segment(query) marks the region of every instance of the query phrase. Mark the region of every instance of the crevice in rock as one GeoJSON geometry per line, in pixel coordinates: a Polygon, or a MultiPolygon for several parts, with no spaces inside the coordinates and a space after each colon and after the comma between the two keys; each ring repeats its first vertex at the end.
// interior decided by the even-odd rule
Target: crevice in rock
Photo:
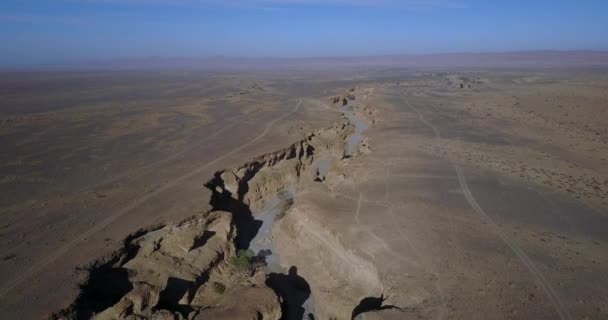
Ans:
{"type": "Polygon", "coordinates": [[[258,231],[261,226],[261,222],[255,219],[249,207],[239,200],[234,199],[231,192],[223,188],[223,180],[217,176],[220,173],[216,173],[216,177],[205,185],[212,190],[212,194],[210,203],[214,210],[224,211],[232,214],[232,219],[237,231],[236,239],[235,242],[237,250],[243,249],[244,250],[248,249],[251,241],[258,231]]]}

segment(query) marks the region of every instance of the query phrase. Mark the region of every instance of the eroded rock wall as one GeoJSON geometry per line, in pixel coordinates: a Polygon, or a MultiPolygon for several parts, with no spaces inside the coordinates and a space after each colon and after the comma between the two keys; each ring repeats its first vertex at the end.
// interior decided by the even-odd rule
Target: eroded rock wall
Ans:
{"type": "MultiPolygon", "coordinates": [[[[235,168],[218,171],[205,185],[214,192],[211,199],[212,210],[176,225],[170,225],[140,233],[126,240],[124,246],[111,259],[93,264],[88,282],[83,285],[81,295],[71,307],[59,313],[64,318],[125,319],[275,319],[300,317],[289,297],[271,277],[265,268],[264,257],[247,255],[244,251],[256,232],[255,212],[265,207],[270,198],[285,190],[305,190],[310,183],[326,183],[318,178],[318,161],[322,159],[331,163],[330,168],[339,168],[346,159],[345,151],[347,138],[354,132],[353,124],[341,116],[332,127],[314,131],[290,146],[255,158],[235,168]],[[99,291],[98,278],[106,282],[120,282],[122,290],[99,291]],[[101,278],[92,276],[101,271],[109,273],[101,278]],[[92,304],[101,294],[104,298],[92,304]]],[[[295,277],[310,287],[309,298],[315,302],[315,313],[320,318],[337,317],[347,319],[359,298],[371,290],[378,290],[382,285],[374,265],[345,247],[329,230],[298,207],[296,195],[296,205],[273,225],[277,228],[273,232],[284,254],[281,258],[281,264],[291,269],[285,278],[295,277]],[[296,263],[300,268],[300,276],[291,273],[296,263]]],[[[354,101],[355,89],[346,94],[354,101]]],[[[298,301],[295,307],[299,310],[303,301],[298,301]]],[[[284,276],[274,274],[276,281],[284,276]]],[[[329,177],[337,175],[330,170],[329,177]]],[[[362,149],[369,150],[364,142],[362,149]]]]}

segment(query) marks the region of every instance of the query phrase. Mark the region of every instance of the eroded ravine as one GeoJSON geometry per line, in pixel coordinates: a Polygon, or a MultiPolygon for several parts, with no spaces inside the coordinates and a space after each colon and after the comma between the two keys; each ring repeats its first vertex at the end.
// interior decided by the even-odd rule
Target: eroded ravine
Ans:
{"type": "Polygon", "coordinates": [[[292,319],[315,318],[315,309],[327,310],[332,307],[321,305],[324,301],[315,298],[315,287],[298,273],[298,267],[308,269],[307,265],[290,265],[291,259],[280,256],[275,248],[274,229],[280,220],[281,228],[298,229],[308,240],[292,243],[292,251],[297,252],[304,246],[312,246],[328,252],[327,257],[316,260],[316,265],[325,265],[328,278],[357,282],[362,278],[359,288],[382,287],[373,264],[345,249],[338,239],[321,228],[310,226],[311,221],[298,214],[303,210],[297,207],[299,192],[306,189],[309,184],[323,182],[332,169],[339,166],[346,159],[357,155],[364,142],[364,133],[368,126],[368,121],[355,112],[351,105],[344,103],[341,109],[343,115],[331,127],[314,131],[290,146],[251,160],[235,168],[216,172],[206,185],[212,192],[210,202],[212,210],[176,225],[169,225],[138,232],[125,240],[123,247],[110,258],[97,261],[90,266],[88,281],[82,285],[80,295],[71,307],[55,315],[76,318],[117,319],[127,318],[196,319],[292,319]],[[346,263],[357,268],[341,270],[335,268],[346,263]]]}

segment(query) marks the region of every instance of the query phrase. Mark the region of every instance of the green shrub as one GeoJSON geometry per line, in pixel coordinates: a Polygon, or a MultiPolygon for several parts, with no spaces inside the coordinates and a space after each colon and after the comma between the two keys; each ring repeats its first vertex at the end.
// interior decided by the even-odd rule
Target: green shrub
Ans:
{"type": "Polygon", "coordinates": [[[255,253],[251,250],[242,250],[242,249],[237,251],[237,255],[231,258],[231,263],[235,266],[242,269],[246,270],[250,270],[252,267],[252,259],[255,255],[255,253]]]}
{"type": "Polygon", "coordinates": [[[223,294],[225,292],[226,288],[222,283],[218,282],[213,282],[212,286],[215,292],[219,294],[223,294]]]}

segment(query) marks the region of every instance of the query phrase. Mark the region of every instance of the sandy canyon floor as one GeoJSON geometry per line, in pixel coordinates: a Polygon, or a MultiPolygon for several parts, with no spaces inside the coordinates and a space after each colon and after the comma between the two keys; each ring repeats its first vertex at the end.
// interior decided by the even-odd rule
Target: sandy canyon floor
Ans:
{"type": "Polygon", "coordinates": [[[608,318],[608,77],[603,70],[500,70],[295,72],[220,73],[186,72],[25,73],[3,74],[0,95],[0,312],[10,319],[64,318],[129,319],[600,319],[608,318]]]}

